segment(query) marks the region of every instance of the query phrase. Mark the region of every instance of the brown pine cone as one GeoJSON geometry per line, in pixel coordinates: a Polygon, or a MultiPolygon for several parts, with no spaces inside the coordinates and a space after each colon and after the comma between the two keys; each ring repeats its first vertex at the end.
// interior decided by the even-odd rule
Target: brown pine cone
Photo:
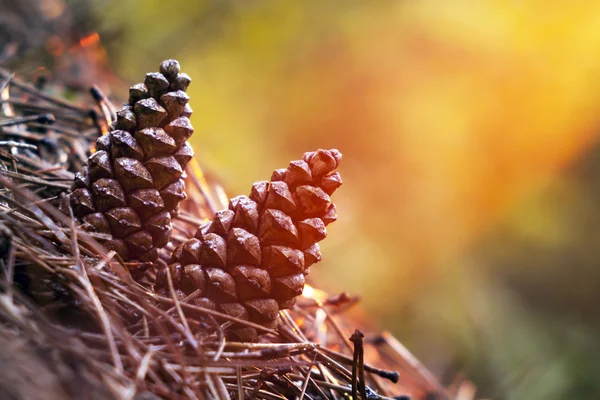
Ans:
{"type": "Polygon", "coordinates": [[[185,187],[182,175],[186,165],[193,156],[193,151],[187,140],[194,132],[189,119],[192,111],[188,103],[189,97],[185,92],[191,80],[188,75],[180,72],[179,62],[167,59],[160,66],[160,72],[147,74],[144,82],[130,87],[129,102],[117,114],[117,118],[111,127],[111,132],[97,140],[96,151],[89,159],[86,166],[76,175],[69,197],[75,216],[81,219],[86,229],[112,235],[112,239],[103,243],[106,248],[114,250],[125,260],[155,261],[158,256],[158,249],[166,245],[170,240],[172,228],[171,217],[176,214],[178,203],[186,198],[185,187]]]}
{"type": "MultiPolygon", "coordinates": [[[[169,268],[175,286],[184,294],[189,294],[197,290],[201,290],[201,297],[194,300],[196,304],[269,327],[274,327],[279,310],[289,308],[303,291],[305,279],[311,265],[322,259],[318,243],[326,237],[326,226],[337,219],[335,206],[329,197],[342,183],[339,173],[335,172],[342,154],[336,149],[305,153],[302,160],[292,161],[287,168],[274,171],[270,182],[262,181],[254,183],[250,196],[239,196],[231,199],[228,210],[217,212],[213,220],[201,226],[194,238],[180,245],[174,250],[169,268]]],[[[230,337],[245,341],[254,341],[258,332],[252,328],[234,326],[228,333],[230,337]]],[[[163,270],[158,279],[159,290],[165,290],[166,274],[163,270]]]]}

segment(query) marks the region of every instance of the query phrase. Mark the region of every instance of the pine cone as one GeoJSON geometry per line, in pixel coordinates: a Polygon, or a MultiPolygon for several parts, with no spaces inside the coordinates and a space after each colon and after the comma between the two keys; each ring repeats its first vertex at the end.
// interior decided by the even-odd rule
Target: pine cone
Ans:
{"type": "MultiPolygon", "coordinates": [[[[182,295],[191,293],[199,289],[202,297],[195,299],[196,304],[269,327],[274,327],[279,310],[291,307],[303,290],[305,279],[311,265],[322,259],[318,243],[326,237],[326,226],[337,219],[335,206],[329,197],[342,183],[339,173],[335,171],[341,158],[341,153],[334,149],[305,153],[303,160],[292,161],[287,168],[274,171],[270,182],[262,181],[254,183],[250,196],[239,196],[231,199],[228,210],[217,212],[213,220],[201,226],[194,238],[180,245],[174,250],[169,269],[175,285],[182,295]]],[[[256,329],[234,326],[228,333],[230,337],[245,341],[254,341],[257,336],[256,329]]],[[[162,271],[157,281],[159,290],[166,290],[166,271],[162,271]]]]}
{"type": "Polygon", "coordinates": [[[188,75],[180,72],[179,62],[167,59],[160,66],[160,72],[147,74],[144,82],[130,87],[129,102],[117,114],[117,119],[111,127],[111,132],[97,140],[96,151],[89,159],[86,166],[76,175],[69,197],[75,216],[81,219],[86,229],[113,235],[112,239],[104,243],[105,248],[114,250],[125,260],[155,261],[158,256],[158,249],[166,245],[170,240],[172,228],[171,217],[176,214],[178,203],[186,198],[185,187],[182,177],[186,165],[193,156],[193,151],[187,140],[194,132],[189,120],[192,110],[188,104],[189,98],[185,92],[191,80],[188,75]]]}

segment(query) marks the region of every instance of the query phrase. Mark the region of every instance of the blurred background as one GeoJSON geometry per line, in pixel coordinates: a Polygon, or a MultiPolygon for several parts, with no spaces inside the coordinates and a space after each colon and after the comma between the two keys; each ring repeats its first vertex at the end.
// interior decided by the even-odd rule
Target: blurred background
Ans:
{"type": "Polygon", "coordinates": [[[345,155],[341,171],[345,184],[336,195],[339,217],[322,246],[324,261],[313,269],[310,279],[314,285],[331,292],[345,291],[362,296],[362,305],[378,329],[388,329],[448,385],[461,372],[476,383],[479,396],[500,399],[600,399],[600,320],[597,316],[600,295],[600,2],[552,1],[401,1],[163,0],[0,0],[0,62],[24,74],[53,74],[65,79],[83,74],[117,99],[126,97],[126,88],[167,58],[177,58],[193,80],[190,92],[196,133],[193,144],[200,161],[234,195],[248,192],[253,181],[270,178],[270,173],[311,149],[336,147],[345,155]]]}

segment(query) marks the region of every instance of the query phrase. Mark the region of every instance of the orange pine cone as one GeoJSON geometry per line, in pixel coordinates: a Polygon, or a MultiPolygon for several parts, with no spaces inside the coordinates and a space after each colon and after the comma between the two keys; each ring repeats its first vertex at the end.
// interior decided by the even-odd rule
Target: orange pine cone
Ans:
{"type": "MultiPolygon", "coordinates": [[[[194,238],[178,246],[173,253],[169,270],[175,285],[182,296],[199,290],[202,296],[193,300],[197,305],[218,310],[224,313],[268,327],[274,327],[279,310],[291,307],[304,288],[305,278],[311,265],[322,259],[318,243],[326,237],[326,226],[337,219],[335,206],[329,198],[342,183],[339,173],[335,171],[341,159],[341,153],[334,149],[305,153],[302,160],[292,161],[287,168],[274,171],[270,182],[262,181],[254,183],[250,196],[238,196],[230,200],[229,209],[216,213],[213,220],[201,226],[194,238]]],[[[231,337],[244,341],[254,341],[258,332],[253,328],[234,326],[228,333],[231,337]]],[[[157,277],[159,290],[166,291],[166,270],[157,277]]]]}

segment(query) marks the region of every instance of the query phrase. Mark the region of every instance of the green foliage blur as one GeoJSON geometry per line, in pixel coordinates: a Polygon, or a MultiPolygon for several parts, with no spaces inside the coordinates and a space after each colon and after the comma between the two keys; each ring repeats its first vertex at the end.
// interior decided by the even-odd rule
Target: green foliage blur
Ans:
{"type": "MultiPolygon", "coordinates": [[[[190,91],[196,135],[193,144],[201,163],[223,183],[231,196],[248,192],[252,181],[269,178],[271,171],[315,148],[339,148],[344,155],[341,171],[345,184],[336,194],[339,217],[322,246],[324,261],[312,269],[311,284],[328,291],[357,293],[379,329],[389,329],[447,384],[461,371],[476,383],[480,396],[498,399],[591,399],[600,397],[600,373],[595,363],[600,359],[600,324],[595,307],[600,303],[600,203],[599,92],[600,4],[594,2],[540,1],[423,1],[143,0],[86,1],[110,63],[125,83],[133,83],[165,58],[177,58],[193,80],[190,91]]],[[[69,6],[76,1],[48,0],[44,3],[69,6]]]]}

